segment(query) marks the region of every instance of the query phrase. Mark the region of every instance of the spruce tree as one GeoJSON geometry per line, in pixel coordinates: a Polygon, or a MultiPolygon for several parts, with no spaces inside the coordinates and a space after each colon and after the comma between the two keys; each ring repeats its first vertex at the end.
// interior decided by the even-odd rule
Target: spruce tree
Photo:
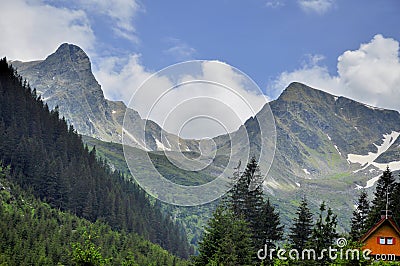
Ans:
{"type": "Polygon", "coordinates": [[[304,196],[296,212],[296,216],[293,220],[293,224],[290,230],[289,238],[294,247],[298,250],[303,250],[310,238],[312,233],[313,221],[313,216],[309,209],[307,200],[305,196],[304,196]]]}
{"type": "MultiPolygon", "coordinates": [[[[393,203],[393,207],[392,211],[393,217],[398,224],[399,224],[400,220],[400,183],[395,183],[395,187],[393,191],[393,198],[392,196],[393,203]]],[[[400,173],[399,176],[400,178],[400,173]]]]}
{"type": "MultiPolygon", "coordinates": [[[[312,234],[313,243],[317,256],[321,256],[320,255],[323,249],[327,249],[328,250],[330,246],[334,243],[334,241],[338,236],[336,231],[337,221],[337,216],[333,214],[331,208],[326,209],[326,205],[323,201],[320,206],[318,219],[314,226],[312,234]]],[[[325,265],[329,258],[325,255],[321,261],[321,265],[325,265]]]]}
{"type": "Polygon", "coordinates": [[[350,235],[352,240],[355,241],[359,241],[359,240],[364,233],[368,230],[367,222],[370,206],[369,207],[368,195],[365,190],[362,190],[359,196],[356,208],[353,213],[353,216],[351,220],[351,228],[350,235]]]}
{"type": "Polygon", "coordinates": [[[396,206],[394,205],[396,197],[394,193],[397,186],[397,184],[388,166],[387,168],[379,178],[376,186],[376,190],[374,194],[374,198],[371,205],[371,209],[368,218],[367,224],[368,228],[373,226],[380,219],[381,211],[388,210],[394,210],[396,206]]]}
{"type": "Polygon", "coordinates": [[[246,168],[234,185],[230,193],[230,201],[232,210],[236,216],[242,216],[248,223],[252,233],[255,246],[263,245],[263,236],[261,227],[263,223],[263,209],[264,201],[262,188],[259,186],[251,190],[251,184],[258,181],[261,177],[260,169],[256,160],[255,157],[252,157],[246,167],[246,168]]]}
{"type": "Polygon", "coordinates": [[[249,226],[252,234],[253,245],[256,247],[262,248],[267,240],[269,243],[281,239],[283,229],[280,225],[279,213],[277,213],[269,201],[265,201],[261,184],[262,182],[262,177],[256,158],[252,157],[247,165],[245,170],[241,174],[239,167],[236,170],[234,176],[237,179],[231,191],[228,199],[233,212],[236,216],[242,216],[249,226]]]}
{"type": "Polygon", "coordinates": [[[269,197],[263,207],[263,222],[260,227],[262,230],[262,237],[263,235],[262,241],[270,247],[274,245],[275,242],[281,240],[283,236],[283,225],[280,224],[280,218],[279,214],[275,209],[275,208],[270,202],[269,197]]]}
{"type": "Polygon", "coordinates": [[[246,221],[239,216],[237,216],[226,206],[223,204],[218,206],[208,223],[203,237],[199,244],[199,255],[193,258],[194,265],[251,265],[254,251],[251,239],[251,234],[246,221]]]}

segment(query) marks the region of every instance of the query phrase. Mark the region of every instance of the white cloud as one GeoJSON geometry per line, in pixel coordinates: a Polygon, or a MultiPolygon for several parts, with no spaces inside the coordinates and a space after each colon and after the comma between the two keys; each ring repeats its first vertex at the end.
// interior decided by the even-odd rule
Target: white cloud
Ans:
{"type": "Polygon", "coordinates": [[[140,63],[140,55],[134,54],[125,58],[117,57],[110,57],[98,59],[99,63],[94,70],[94,74],[101,85],[106,98],[113,100],[122,100],[127,104],[135,91],[152,73],[146,70],[140,63]]]}
{"type": "Polygon", "coordinates": [[[325,13],[334,6],[333,0],[298,0],[298,3],[303,10],[307,12],[313,12],[321,15],[325,13]]]}
{"type": "Polygon", "coordinates": [[[265,5],[267,6],[265,7],[274,8],[279,8],[284,6],[285,4],[283,0],[268,0],[265,5]]]}
{"type": "Polygon", "coordinates": [[[378,33],[369,43],[361,44],[358,50],[344,52],[338,59],[337,66],[338,70],[336,75],[330,75],[326,66],[319,66],[319,60],[314,61],[312,60],[301,68],[292,72],[283,72],[267,89],[275,96],[292,81],[296,81],[304,83],[312,87],[318,88],[336,95],[341,95],[374,106],[397,110],[400,110],[400,87],[399,89],[400,79],[399,42],[391,38],[385,38],[378,33]]]}
{"type": "Polygon", "coordinates": [[[112,27],[116,35],[125,38],[134,42],[136,42],[139,40],[135,34],[135,28],[133,24],[133,20],[136,15],[139,11],[143,11],[143,9],[136,0],[116,0],[112,1],[106,0],[74,0],[79,4],[80,8],[84,9],[91,13],[97,13],[108,17],[115,23],[112,27]]]}
{"type": "Polygon", "coordinates": [[[255,115],[267,101],[264,95],[255,90],[256,85],[248,82],[243,75],[226,64],[215,61],[197,61],[197,66],[189,65],[194,70],[185,75],[179,75],[175,81],[171,80],[174,75],[181,72],[176,69],[169,74],[173,76],[165,76],[165,72],[152,76],[137,92],[137,88],[152,74],[141,66],[138,55],[134,55],[122,66],[118,65],[118,58],[108,58],[96,73],[96,76],[104,88],[106,96],[112,99],[123,99],[125,103],[128,103],[132,95],[136,92],[134,99],[128,106],[138,111],[142,118],[147,118],[156,122],[169,132],[188,138],[212,137],[221,134],[234,131],[250,117],[255,115]],[[174,88],[166,94],[163,94],[178,81],[180,83],[195,80],[210,80],[225,85],[222,86],[204,83],[192,83],[174,88]],[[195,116],[204,116],[190,123],[181,131],[183,124],[195,116]],[[203,117],[208,116],[220,121],[223,127],[214,122],[203,117]],[[229,86],[232,90],[223,87],[229,86]]]}
{"type": "Polygon", "coordinates": [[[179,39],[175,38],[169,38],[165,41],[171,46],[168,49],[164,50],[164,53],[173,57],[177,60],[182,61],[193,59],[194,55],[198,52],[192,47],[191,47],[186,43],[179,39]]]}
{"type": "Polygon", "coordinates": [[[1,5],[2,13],[0,17],[0,30],[2,37],[0,44],[0,56],[7,56],[8,59],[16,59],[25,61],[39,59],[43,59],[57,48],[62,43],[66,42],[73,43],[78,45],[87,51],[92,51],[95,38],[86,15],[83,11],[72,10],[67,8],[58,8],[45,4],[40,1],[15,0],[11,1],[3,1],[1,5]]]}

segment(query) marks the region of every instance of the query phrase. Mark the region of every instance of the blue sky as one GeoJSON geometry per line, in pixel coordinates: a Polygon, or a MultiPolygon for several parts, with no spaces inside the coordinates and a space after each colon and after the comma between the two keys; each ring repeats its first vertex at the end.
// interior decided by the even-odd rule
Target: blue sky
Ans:
{"type": "Polygon", "coordinates": [[[155,70],[183,59],[199,58],[204,59],[217,59],[228,63],[239,68],[253,77],[261,87],[265,87],[269,79],[273,79],[282,72],[298,68],[308,56],[317,54],[325,56],[324,64],[328,66],[330,74],[336,72],[337,57],[345,51],[358,49],[361,43],[368,42],[377,34],[381,34],[386,37],[400,39],[399,22],[400,3],[396,1],[324,1],[331,4],[325,9],[302,8],[298,1],[276,1],[257,1],[229,1],[159,1],[146,3],[145,12],[139,13],[136,25],[138,35],[141,41],[137,49],[141,52],[143,64],[155,70]],[[177,53],[165,53],[175,45],[181,45],[189,54],[185,57],[177,53]],[[275,8],[267,3],[275,3],[275,8]],[[176,39],[176,43],[169,40],[176,39]]]}
{"type": "Polygon", "coordinates": [[[240,1],[234,0],[162,1],[117,0],[112,2],[104,0],[4,0],[1,5],[0,31],[2,35],[0,54],[11,59],[29,60],[43,59],[64,42],[73,43],[82,47],[91,58],[95,75],[102,86],[106,96],[111,99],[128,101],[133,89],[127,89],[127,84],[135,88],[151,74],[171,64],[192,59],[209,59],[225,62],[243,71],[253,79],[270,99],[275,99],[291,81],[299,81],[337,95],[343,95],[376,106],[399,110],[400,86],[400,67],[398,50],[400,38],[400,2],[396,0],[368,1],[332,0],[262,0],[240,1]]]}

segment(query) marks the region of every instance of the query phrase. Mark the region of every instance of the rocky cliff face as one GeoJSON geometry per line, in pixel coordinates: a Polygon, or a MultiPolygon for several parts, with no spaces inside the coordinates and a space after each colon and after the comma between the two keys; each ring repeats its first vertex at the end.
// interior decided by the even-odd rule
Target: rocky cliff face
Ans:
{"type": "MultiPolygon", "coordinates": [[[[366,156],[370,153],[379,153],[381,159],[387,151],[380,148],[384,143],[385,136],[396,136],[396,132],[400,132],[400,114],[396,111],[386,110],[373,107],[342,97],[338,97],[309,87],[299,83],[292,83],[277,100],[270,104],[275,117],[277,129],[277,152],[275,160],[279,163],[280,168],[291,169],[293,176],[297,176],[299,180],[323,178],[345,173],[351,176],[357,176],[363,179],[376,175],[375,171],[381,170],[382,166],[374,164],[365,157],[364,160],[357,160],[355,155],[366,156]]],[[[400,161],[400,157],[392,156],[387,156],[384,163],[388,164],[396,161],[400,161]]],[[[394,143],[389,143],[391,150],[396,149],[394,143]]],[[[392,170],[399,170],[397,166],[392,170]]]]}
{"type": "MultiPolygon", "coordinates": [[[[104,141],[121,143],[122,139],[122,126],[124,117],[126,110],[126,105],[120,101],[110,101],[105,98],[100,85],[95,78],[91,69],[91,63],[87,55],[82,49],[75,45],[64,43],[52,54],[42,61],[25,62],[13,61],[12,64],[24,78],[26,78],[32,87],[36,88],[44,101],[48,104],[50,109],[54,109],[58,105],[60,113],[81,134],[97,138],[104,141]]],[[[147,150],[153,150],[174,149],[174,147],[161,147],[161,129],[155,122],[142,120],[138,113],[130,109],[129,114],[130,121],[136,126],[130,128],[134,130],[130,134],[134,136],[133,146],[147,150]],[[141,136],[141,132],[145,126],[146,121],[146,141],[142,140],[141,136]]],[[[180,140],[180,148],[184,149],[197,150],[197,142],[180,140]]],[[[165,132],[165,138],[170,138],[171,142],[175,137],[165,132]]]]}
{"type": "Polygon", "coordinates": [[[25,63],[19,62],[12,62],[22,76],[27,79],[32,87],[36,88],[41,97],[49,106],[52,110],[55,106],[59,106],[60,114],[64,116],[69,123],[72,123],[79,133],[91,136],[95,136],[102,140],[109,141],[120,142],[121,138],[121,125],[126,106],[121,102],[112,102],[105,99],[101,87],[92,73],[90,60],[84,51],[77,46],[65,43],[60,46],[55,53],[48,56],[45,60],[25,63]]]}

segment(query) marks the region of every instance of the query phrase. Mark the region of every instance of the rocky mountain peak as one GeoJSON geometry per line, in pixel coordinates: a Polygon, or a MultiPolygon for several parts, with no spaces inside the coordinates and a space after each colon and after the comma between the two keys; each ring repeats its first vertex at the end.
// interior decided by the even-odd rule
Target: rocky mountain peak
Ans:
{"type": "Polygon", "coordinates": [[[71,78],[81,80],[87,83],[92,83],[92,85],[98,84],[94,77],[91,70],[91,63],[89,58],[85,52],[79,47],[75,45],[71,44],[64,43],[52,54],[47,57],[40,65],[40,69],[48,75],[57,76],[63,78],[71,78]]]}
{"type": "Polygon", "coordinates": [[[113,102],[106,100],[99,84],[92,73],[90,60],[87,54],[79,47],[72,44],[64,43],[59,46],[55,52],[50,55],[43,61],[29,62],[12,62],[20,74],[27,79],[31,86],[34,87],[51,109],[59,105],[60,114],[66,118],[80,133],[110,141],[120,141],[121,137],[120,130],[123,116],[126,107],[123,103],[113,102]]]}
{"type": "Polygon", "coordinates": [[[279,100],[287,102],[304,102],[306,101],[314,103],[320,102],[319,103],[325,102],[324,103],[332,104],[336,101],[338,97],[317,89],[313,88],[301,83],[297,82],[292,82],[282,93],[279,98],[279,100]]]}
{"type": "Polygon", "coordinates": [[[78,64],[82,66],[83,66],[88,69],[89,71],[91,66],[89,58],[85,52],[79,47],[75,45],[66,43],[62,43],[58,48],[53,54],[50,55],[45,59],[49,61],[55,59],[55,62],[66,63],[78,64]]]}

